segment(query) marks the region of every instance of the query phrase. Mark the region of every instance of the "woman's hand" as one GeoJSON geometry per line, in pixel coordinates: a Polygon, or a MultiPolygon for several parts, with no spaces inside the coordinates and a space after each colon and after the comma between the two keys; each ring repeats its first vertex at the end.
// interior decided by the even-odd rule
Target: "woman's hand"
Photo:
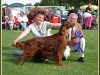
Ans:
{"type": "Polygon", "coordinates": [[[74,40],[74,43],[80,42],[78,41],[80,40],[76,38],[72,40],[74,40]]]}
{"type": "Polygon", "coordinates": [[[18,41],[16,40],[15,39],[13,44],[14,44],[15,46],[18,41]]]}
{"type": "Polygon", "coordinates": [[[79,39],[75,38],[71,40],[71,44],[74,45],[74,44],[79,42],[79,39]]]}

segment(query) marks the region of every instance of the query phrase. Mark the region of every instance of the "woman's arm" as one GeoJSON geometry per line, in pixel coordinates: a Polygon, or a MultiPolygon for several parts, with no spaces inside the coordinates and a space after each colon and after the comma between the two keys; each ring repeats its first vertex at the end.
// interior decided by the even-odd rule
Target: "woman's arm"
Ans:
{"type": "Polygon", "coordinates": [[[51,28],[56,27],[60,27],[61,25],[61,23],[52,23],[51,28]]]}
{"type": "Polygon", "coordinates": [[[21,39],[27,35],[29,33],[25,31],[23,31],[14,41],[14,45],[21,39]]]}

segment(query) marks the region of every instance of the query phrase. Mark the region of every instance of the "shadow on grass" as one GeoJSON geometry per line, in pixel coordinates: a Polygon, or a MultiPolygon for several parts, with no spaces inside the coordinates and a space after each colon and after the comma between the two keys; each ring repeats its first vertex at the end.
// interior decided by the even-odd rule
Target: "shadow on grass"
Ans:
{"type": "Polygon", "coordinates": [[[68,59],[66,60],[61,60],[63,61],[67,61],[70,62],[68,61],[75,62],[79,62],[78,59],[68,59]]]}
{"type": "Polygon", "coordinates": [[[12,57],[13,54],[5,52],[4,53],[3,51],[2,56],[7,56],[5,57],[9,56],[7,57],[12,57]]]}
{"type": "MultiPolygon", "coordinates": [[[[2,60],[3,62],[10,63],[15,65],[19,65],[18,62],[19,56],[17,55],[12,55],[14,54],[10,55],[10,53],[3,53],[4,56],[6,56],[6,58],[2,60]]],[[[33,61],[29,60],[25,60],[24,59],[23,64],[26,63],[31,63],[33,61]]]]}
{"type": "MultiPolygon", "coordinates": [[[[5,59],[1,60],[4,62],[10,63],[15,65],[19,65],[18,62],[19,56],[11,54],[12,53],[4,53],[1,55],[6,56],[5,59]]],[[[42,63],[36,63],[32,61],[34,60],[30,59],[30,60],[25,59],[23,62],[23,66],[25,63],[32,64],[32,63],[35,64],[41,64],[42,65],[43,64],[48,65],[46,64],[50,65],[54,64],[55,66],[55,62],[53,61],[46,61],[48,62],[43,61],[42,63]]]]}
{"type": "Polygon", "coordinates": [[[18,58],[20,57],[16,56],[12,55],[14,54],[8,53],[2,53],[2,55],[4,59],[2,60],[5,64],[5,62],[9,63],[18,64],[18,58]]]}
{"type": "Polygon", "coordinates": [[[78,59],[68,59],[68,61],[77,61],[78,63],[78,59]]]}
{"type": "Polygon", "coordinates": [[[15,48],[8,46],[2,46],[2,50],[13,50],[15,48]]]}

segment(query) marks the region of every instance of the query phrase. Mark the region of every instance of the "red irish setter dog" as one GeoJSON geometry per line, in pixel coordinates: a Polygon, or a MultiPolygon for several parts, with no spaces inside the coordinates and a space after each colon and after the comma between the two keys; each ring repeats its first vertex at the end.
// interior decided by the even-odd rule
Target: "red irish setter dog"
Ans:
{"type": "Polygon", "coordinates": [[[62,60],[63,54],[66,48],[67,42],[66,38],[67,36],[67,31],[69,28],[74,26],[76,24],[71,23],[67,21],[64,21],[61,26],[58,33],[54,34],[50,36],[40,37],[36,37],[32,39],[26,40],[28,41],[17,42],[16,45],[12,44],[13,47],[22,49],[23,51],[24,49],[24,52],[21,56],[20,54],[19,60],[19,64],[22,65],[24,59],[33,57],[36,52],[41,52],[44,57],[45,55],[47,59],[49,56],[53,56],[55,60],[55,64],[58,66],[62,66],[63,65],[62,60]]]}

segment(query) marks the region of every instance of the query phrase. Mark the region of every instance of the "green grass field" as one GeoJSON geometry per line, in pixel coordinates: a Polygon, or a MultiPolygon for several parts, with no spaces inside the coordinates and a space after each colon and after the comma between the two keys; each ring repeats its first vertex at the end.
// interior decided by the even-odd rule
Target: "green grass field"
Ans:
{"type": "MultiPolygon", "coordinates": [[[[83,63],[77,61],[79,52],[73,53],[75,52],[71,52],[71,54],[68,60],[64,60],[63,62],[64,66],[55,66],[54,61],[51,60],[49,63],[35,63],[31,60],[25,60],[22,66],[18,65],[18,57],[20,56],[13,55],[13,51],[17,49],[15,47],[14,49],[11,45],[16,37],[23,31],[12,30],[14,31],[4,30],[2,30],[2,75],[98,75],[98,40],[99,42],[98,37],[98,30],[83,30],[86,40],[85,57],[85,62],[83,63]]],[[[21,40],[19,41],[26,40],[32,38],[31,32],[30,34],[21,40]]],[[[51,32],[52,34],[57,32],[57,30],[52,30],[51,32]]]]}

